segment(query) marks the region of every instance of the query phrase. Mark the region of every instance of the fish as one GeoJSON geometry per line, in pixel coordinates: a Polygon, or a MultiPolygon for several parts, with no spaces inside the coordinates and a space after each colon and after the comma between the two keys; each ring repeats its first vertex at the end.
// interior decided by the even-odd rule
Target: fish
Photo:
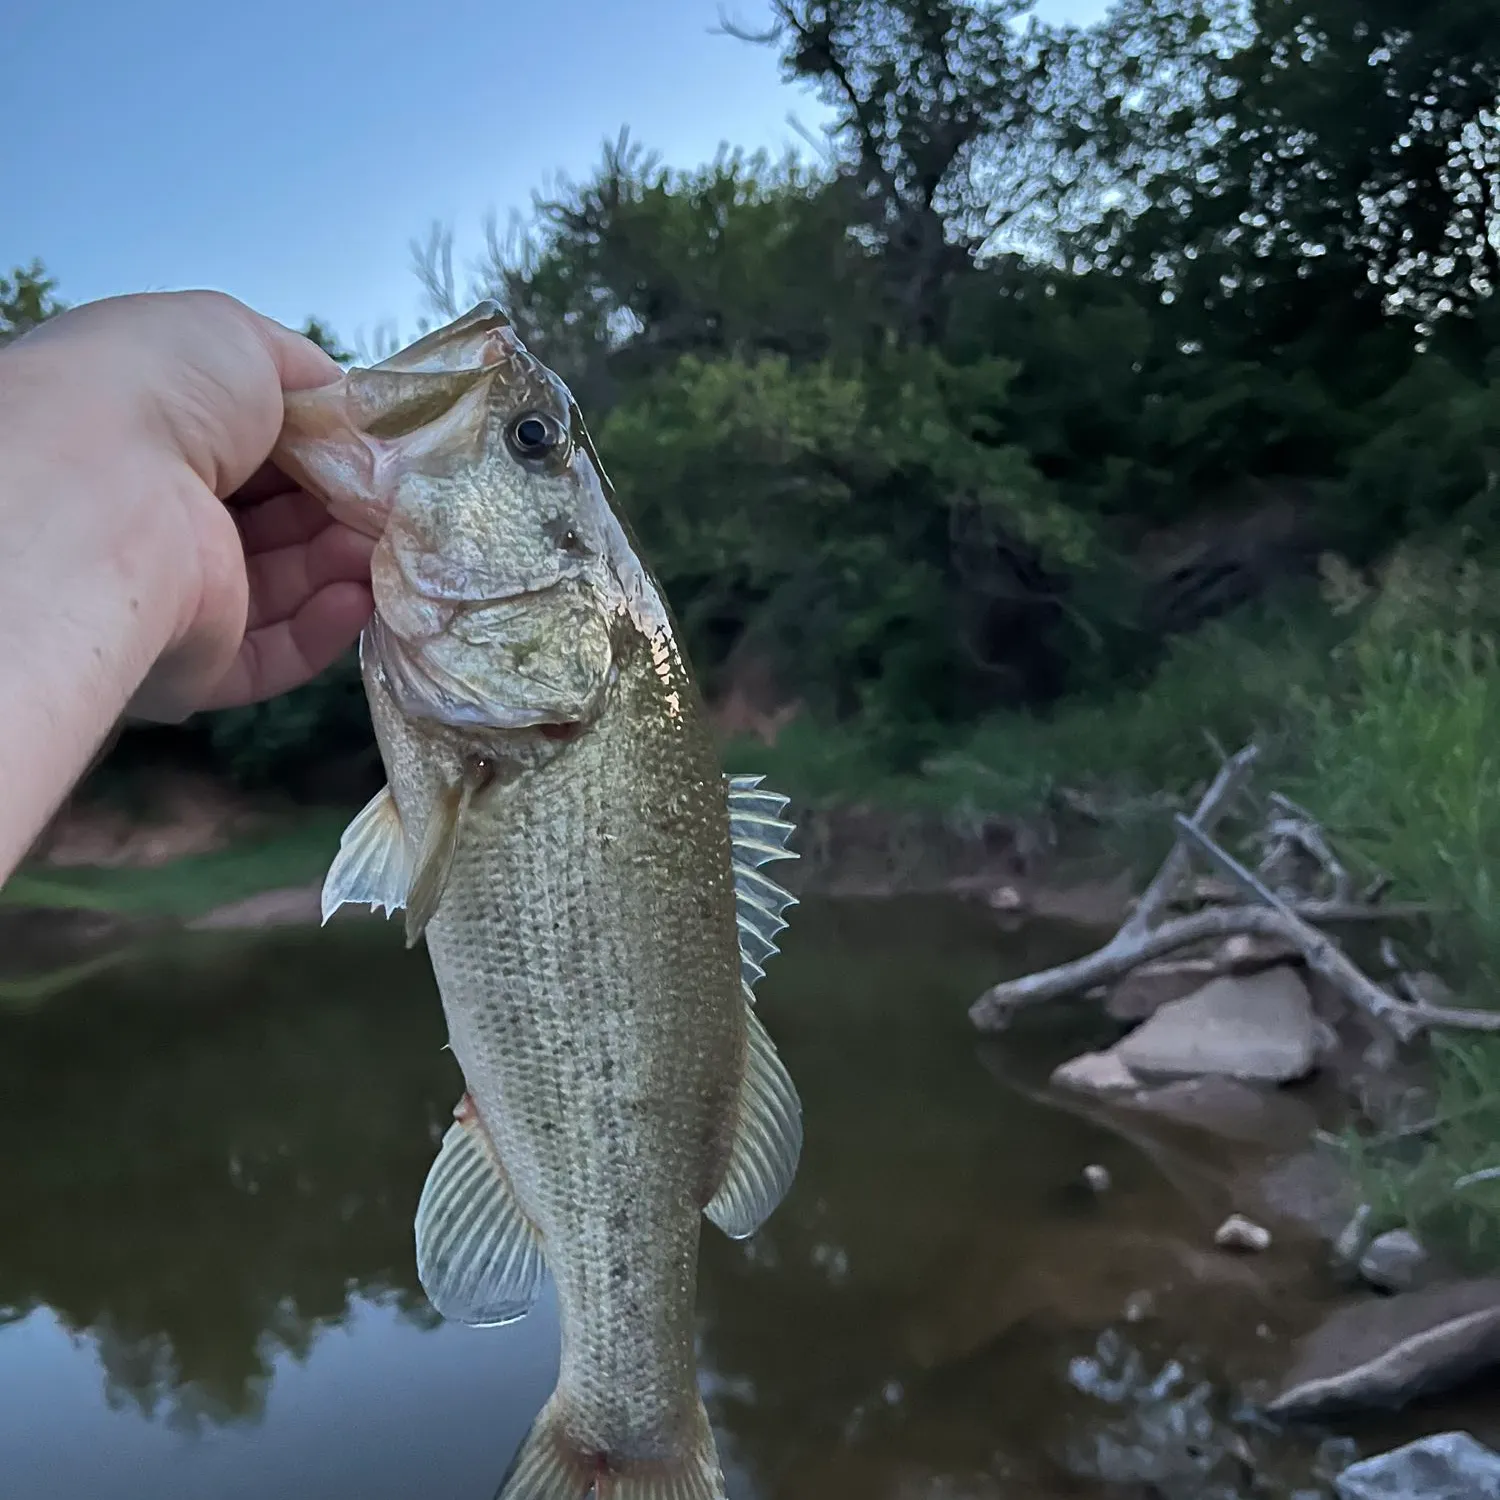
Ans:
{"type": "Polygon", "coordinates": [[[752,775],[725,775],[680,631],[628,525],[571,391],[525,344],[497,301],[486,301],[392,356],[316,390],[290,394],[273,461],[345,523],[373,538],[373,613],[359,640],[360,669],[387,782],[346,828],[322,889],[324,921],[346,902],[402,915],[408,946],[425,941],[464,1090],[420,1194],[414,1228],[417,1275],[443,1318],[483,1328],[524,1318],[551,1277],[562,1327],[559,1377],[500,1483],[502,1500],[724,1500],[725,1477],[696,1376],[696,1295],[702,1221],[738,1240],[754,1235],[787,1195],[803,1150],[802,1101],[755,1007],[755,989],[796,901],[764,868],[793,857],[786,799],[752,775]]]}

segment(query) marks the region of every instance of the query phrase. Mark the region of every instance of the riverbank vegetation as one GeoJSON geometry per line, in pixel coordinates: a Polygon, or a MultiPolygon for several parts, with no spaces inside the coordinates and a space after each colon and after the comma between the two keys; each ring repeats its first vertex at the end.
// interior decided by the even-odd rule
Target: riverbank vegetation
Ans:
{"type": "MultiPolygon", "coordinates": [[[[417,257],[438,318],[485,292],[502,298],[527,340],[573,384],[736,752],[805,802],[860,801],[1034,818],[1066,805],[1121,828],[1162,794],[1185,797],[1214,767],[1208,744],[1258,743],[1277,777],[1362,864],[1439,908],[1433,961],[1472,1005],[1489,1006],[1500,971],[1500,838],[1497,503],[1500,499],[1500,31],[1471,0],[1412,7],[1331,0],[1125,0],[1091,30],[1041,26],[1021,0],[775,0],[768,44],[832,111],[833,133],[810,163],[727,152],[706,166],[671,170],[622,136],[587,181],[561,184],[467,271],[454,269],[451,235],[435,229],[417,257]]],[[[290,698],[173,730],[198,761],[245,785],[287,785],[314,763],[368,753],[368,724],[352,661],[290,698]]],[[[1500,1043],[1459,1041],[1442,1049],[1441,1122],[1415,1166],[1377,1162],[1390,1212],[1421,1218],[1458,1201],[1429,1187],[1500,1160],[1500,1043]]],[[[0,341],[50,314],[56,291],[40,264],[0,282],[0,341]]],[[[1500,1183],[1464,1195],[1459,1236],[1500,1245],[1500,1183]]]]}

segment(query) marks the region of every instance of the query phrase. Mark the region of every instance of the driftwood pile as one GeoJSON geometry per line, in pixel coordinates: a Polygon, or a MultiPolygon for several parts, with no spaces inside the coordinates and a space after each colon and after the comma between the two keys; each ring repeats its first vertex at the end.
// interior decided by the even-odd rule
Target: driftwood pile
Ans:
{"type": "Polygon", "coordinates": [[[1395,966],[1382,984],[1367,976],[1324,929],[1348,925],[1418,920],[1432,913],[1426,904],[1384,902],[1389,882],[1381,878],[1359,893],[1314,817],[1275,791],[1266,798],[1257,839],[1263,854],[1252,871],[1215,839],[1215,830],[1247,791],[1259,752],[1252,744],[1226,760],[1191,816],[1174,815],[1177,837],[1169,854],[1121,927],[1104,947],[1084,958],[993,986],[972,1005],[969,1016],[981,1031],[1003,1031],[1018,1010],[1041,1002],[1108,989],[1133,973],[1170,970],[1169,955],[1238,937],[1286,947],[1397,1043],[1407,1043],[1430,1027],[1448,1027],[1500,1032],[1500,1011],[1464,1010],[1428,1003],[1415,979],[1395,966]],[[1180,915],[1184,898],[1209,903],[1180,915]],[[1207,866],[1212,875],[1194,880],[1196,862],[1207,866]]]}

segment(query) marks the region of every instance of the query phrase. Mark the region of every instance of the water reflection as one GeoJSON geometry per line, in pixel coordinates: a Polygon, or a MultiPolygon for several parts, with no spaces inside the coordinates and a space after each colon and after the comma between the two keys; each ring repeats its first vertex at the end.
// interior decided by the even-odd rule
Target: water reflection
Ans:
{"type": "MultiPolygon", "coordinates": [[[[397,929],[358,922],[317,931],[182,941],[142,954],[34,1013],[0,1023],[0,1383],[0,1447],[8,1497],[248,1500],[270,1494],[487,1500],[555,1373],[557,1324],[550,1298],[520,1325],[481,1332],[436,1325],[414,1280],[411,1221],[421,1184],[460,1087],[424,954],[404,952],[397,929]]],[[[1254,1271],[1190,1249],[1212,1232],[1202,1208],[1110,1129],[1004,1086],[981,1063],[964,1007],[998,973],[1052,959],[1074,936],[1007,935],[942,903],[802,907],[760,1004],[805,1101],[807,1146],[794,1190],[763,1232],[743,1245],[706,1232],[699,1313],[704,1384],[736,1500],[1114,1496],[1129,1464],[1196,1444],[1233,1459],[1222,1401],[1193,1402],[1199,1380],[1222,1390],[1265,1357],[1252,1332],[1286,1311],[1254,1271]],[[1099,1376],[1146,1392],[1170,1358],[1199,1361],[1185,1388],[1109,1402],[1078,1373],[1142,1287],[1162,1292],[1172,1315],[1131,1328],[1131,1356],[1099,1376]],[[1106,1164],[1115,1186],[1102,1200],[1075,1190],[1085,1163],[1106,1164]]],[[[1038,1078],[1069,1038],[1007,1041],[1010,1063],[1038,1078]]]]}
{"type": "Polygon", "coordinates": [[[124,966],[103,982],[5,1027],[0,1063],[0,1189],[7,1224],[0,1238],[0,1305],[13,1318],[38,1305],[52,1309],[62,1327],[91,1335],[111,1400],[183,1426],[257,1418],[278,1356],[304,1360],[320,1330],[344,1324],[355,1296],[388,1304],[406,1319],[432,1321],[412,1269],[411,1214],[437,1131],[457,1095],[456,1073],[419,957],[381,943],[374,986],[369,942],[331,929],[315,942],[306,934],[264,946],[200,944],[124,966]]]}

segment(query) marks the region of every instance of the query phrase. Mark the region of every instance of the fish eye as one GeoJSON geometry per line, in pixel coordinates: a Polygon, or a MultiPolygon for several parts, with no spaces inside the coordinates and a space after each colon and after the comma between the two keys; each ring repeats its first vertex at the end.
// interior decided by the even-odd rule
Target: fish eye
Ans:
{"type": "Polygon", "coordinates": [[[534,461],[545,457],[562,443],[564,434],[560,424],[549,414],[537,410],[521,414],[511,422],[507,435],[507,441],[512,451],[518,458],[534,461]]]}

